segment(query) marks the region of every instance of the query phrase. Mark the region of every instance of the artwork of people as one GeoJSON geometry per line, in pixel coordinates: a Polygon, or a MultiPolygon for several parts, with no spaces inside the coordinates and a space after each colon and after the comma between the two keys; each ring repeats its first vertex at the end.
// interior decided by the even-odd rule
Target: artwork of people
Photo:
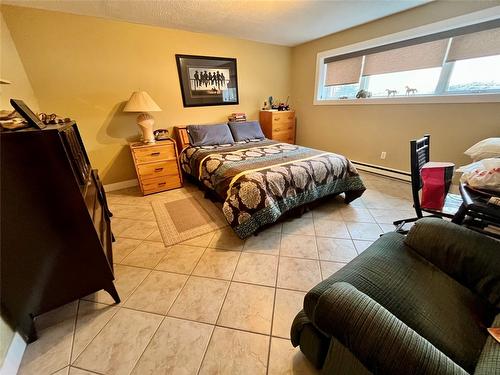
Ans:
{"type": "Polygon", "coordinates": [[[230,73],[229,74],[229,69],[224,69],[202,68],[199,67],[195,68],[189,68],[190,86],[191,91],[206,91],[208,90],[220,92],[221,90],[225,90],[228,86],[230,73]]]}

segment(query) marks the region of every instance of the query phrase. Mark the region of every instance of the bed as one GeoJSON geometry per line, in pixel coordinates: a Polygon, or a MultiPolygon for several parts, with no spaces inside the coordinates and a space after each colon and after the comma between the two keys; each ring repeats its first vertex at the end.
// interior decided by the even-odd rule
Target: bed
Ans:
{"type": "Polygon", "coordinates": [[[185,128],[177,127],[176,132],[177,142],[181,150],[180,161],[182,170],[216,195],[223,203],[222,207],[223,213],[229,224],[240,238],[246,238],[263,227],[275,222],[289,211],[328,196],[345,193],[345,202],[349,203],[363,194],[365,187],[356,169],[348,159],[341,155],[300,146],[268,140],[239,142],[231,145],[191,146],[185,128]]]}

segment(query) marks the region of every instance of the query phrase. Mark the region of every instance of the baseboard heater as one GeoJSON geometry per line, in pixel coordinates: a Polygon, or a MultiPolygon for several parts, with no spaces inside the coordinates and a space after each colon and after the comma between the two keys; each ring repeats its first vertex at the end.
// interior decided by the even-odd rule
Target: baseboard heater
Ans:
{"type": "Polygon", "coordinates": [[[380,166],[361,162],[357,161],[351,161],[356,167],[357,169],[393,178],[405,181],[411,181],[411,174],[408,172],[390,168],[380,166]]]}

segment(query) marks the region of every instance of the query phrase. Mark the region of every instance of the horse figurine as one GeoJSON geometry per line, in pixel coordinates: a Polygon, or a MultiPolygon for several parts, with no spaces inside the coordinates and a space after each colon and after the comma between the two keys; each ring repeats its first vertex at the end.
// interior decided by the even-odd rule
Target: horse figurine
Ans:
{"type": "Polygon", "coordinates": [[[409,95],[416,94],[418,90],[415,88],[410,88],[409,86],[405,86],[406,90],[406,94],[407,96],[409,95]]]}
{"type": "Polygon", "coordinates": [[[392,95],[393,96],[394,96],[399,92],[396,90],[386,89],[385,92],[386,90],[387,94],[388,97],[392,95]]]}

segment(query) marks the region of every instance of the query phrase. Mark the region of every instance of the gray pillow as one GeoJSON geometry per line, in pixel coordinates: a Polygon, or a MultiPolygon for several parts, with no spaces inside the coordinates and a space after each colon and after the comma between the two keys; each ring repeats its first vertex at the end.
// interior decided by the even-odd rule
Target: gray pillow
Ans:
{"type": "Polygon", "coordinates": [[[234,139],[236,142],[253,140],[257,139],[261,140],[265,138],[258,121],[251,121],[247,122],[229,122],[229,126],[234,139]]]}
{"type": "Polygon", "coordinates": [[[187,131],[189,135],[191,146],[207,146],[211,145],[232,144],[235,142],[231,134],[231,132],[227,124],[218,124],[214,125],[187,125],[187,131]]]}

